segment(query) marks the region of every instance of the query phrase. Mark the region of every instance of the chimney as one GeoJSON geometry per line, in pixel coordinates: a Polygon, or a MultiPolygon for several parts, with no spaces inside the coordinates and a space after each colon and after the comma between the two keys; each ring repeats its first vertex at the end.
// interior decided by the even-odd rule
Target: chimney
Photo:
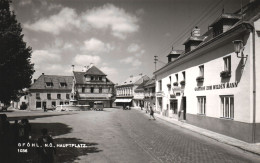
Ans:
{"type": "Polygon", "coordinates": [[[41,74],[44,75],[44,73],[41,74]]]}
{"type": "Polygon", "coordinates": [[[130,78],[133,78],[133,75],[130,75],[130,78]]]}
{"type": "Polygon", "coordinates": [[[90,69],[93,65],[93,62],[92,64],[91,62],[89,67],[90,69]]]}
{"type": "Polygon", "coordinates": [[[194,37],[200,36],[200,30],[196,25],[192,30],[192,36],[196,36],[194,37]]]}

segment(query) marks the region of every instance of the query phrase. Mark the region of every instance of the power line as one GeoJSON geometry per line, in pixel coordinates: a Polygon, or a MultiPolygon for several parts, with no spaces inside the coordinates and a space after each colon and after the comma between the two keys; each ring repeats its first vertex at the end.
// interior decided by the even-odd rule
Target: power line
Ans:
{"type": "MultiPolygon", "coordinates": [[[[222,0],[218,1],[217,3],[208,5],[202,13],[204,13],[198,18],[200,19],[196,19],[189,24],[184,31],[185,32],[180,33],[180,35],[178,35],[176,39],[174,39],[175,41],[173,43],[167,44],[167,47],[163,48],[161,51],[161,53],[165,53],[166,51],[167,50],[168,50],[170,45],[174,46],[177,43],[181,41],[180,39],[184,37],[189,31],[190,33],[191,28],[190,30],[191,25],[193,27],[195,23],[198,24],[201,22],[202,22],[203,19],[207,20],[209,18],[205,19],[206,17],[205,16],[209,14],[211,12],[212,12],[212,9],[219,5],[219,4],[224,1],[222,0]],[[210,6],[212,7],[209,7],[210,6]]],[[[215,15],[216,11],[210,14],[210,18],[214,13],[215,15]]],[[[218,8],[217,9],[218,11],[218,8]]],[[[158,52],[159,54],[159,51],[158,52]]]]}

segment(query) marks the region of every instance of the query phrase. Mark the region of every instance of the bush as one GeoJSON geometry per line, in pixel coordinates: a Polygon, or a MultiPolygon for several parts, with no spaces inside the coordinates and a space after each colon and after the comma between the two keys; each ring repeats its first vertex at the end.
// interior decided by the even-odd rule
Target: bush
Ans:
{"type": "Polygon", "coordinates": [[[27,104],[24,104],[24,103],[20,105],[20,110],[26,110],[27,108],[27,104]]]}

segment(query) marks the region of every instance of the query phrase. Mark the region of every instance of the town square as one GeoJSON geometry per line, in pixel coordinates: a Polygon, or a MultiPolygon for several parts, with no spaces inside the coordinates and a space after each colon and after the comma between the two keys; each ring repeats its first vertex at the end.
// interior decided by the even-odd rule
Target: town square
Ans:
{"type": "Polygon", "coordinates": [[[55,0],[51,1],[29,0],[0,0],[0,162],[39,162],[43,163],[60,162],[89,162],[106,163],[137,162],[202,163],[215,162],[219,163],[232,162],[260,162],[260,87],[259,83],[260,55],[260,0],[254,0],[135,0],[55,0]]]}

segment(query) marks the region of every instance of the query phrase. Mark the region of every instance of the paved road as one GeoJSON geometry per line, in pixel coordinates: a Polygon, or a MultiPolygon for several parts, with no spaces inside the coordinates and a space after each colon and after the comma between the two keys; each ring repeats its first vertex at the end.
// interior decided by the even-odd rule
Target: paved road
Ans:
{"type": "Polygon", "coordinates": [[[50,117],[44,117],[31,120],[33,126],[37,123],[46,123],[46,128],[49,124],[67,124],[69,129],[68,132],[58,134],[54,137],[58,140],[62,138],[69,143],[75,138],[81,142],[89,143],[91,147],[95,147],[95,151],[89,151],[85,153],[78,154],[78,160],[74,158],[68,162],[96,162],[100,163],[115,162],[145,162],[158,163],[162,162],[177,163],[224,163],[226,162],[231,163],[260,162],[260,157],[242,151],[218,142],[193,132],[168,123],[160,120],[149,120],[148,117],[138,111],[134,110],[126,111],[118,109],[105,109],[105,111],[97,111],[77,112],[78,114],[63,115],[50,117]]]}

